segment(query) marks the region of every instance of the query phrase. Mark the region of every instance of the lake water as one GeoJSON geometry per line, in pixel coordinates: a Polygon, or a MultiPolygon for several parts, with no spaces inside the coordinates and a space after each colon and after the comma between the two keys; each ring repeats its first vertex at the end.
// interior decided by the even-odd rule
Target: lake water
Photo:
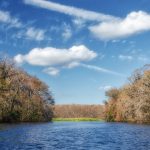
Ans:
{"type": "Polygon", "coordinates": [[[56,122],[52,123],[24,124],[0,124],[0,150],[36,150],[40,149],[47,150],[150,150],[150,126],[146,125],[141,125],[121,123],[116,123],[94,122],[56,122]]]}

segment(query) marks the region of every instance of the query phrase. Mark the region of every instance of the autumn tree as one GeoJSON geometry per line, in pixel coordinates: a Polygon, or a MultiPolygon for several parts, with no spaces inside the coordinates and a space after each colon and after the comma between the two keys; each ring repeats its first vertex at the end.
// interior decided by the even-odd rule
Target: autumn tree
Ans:
{"type": "Polygon", "coordinates": [[[17,67],[16,67],[14,63],[8,59],[4,60],[5,59],[1,59],[0,62],[0,121],[2,122],[23,121],[46,121],[51,119],[53,114],[51,106],[55,103],[50,92],[47,85],[41,81],[37,78],[30,75],[21,69],[17,67]]]}
{"type": "Polygon", "coordinates": [[[107,97],[108,95],[108,100],[105,106],[105,112],[106,120],[109,121],[124,121],[131,122],[146,123],[150,123],[150,65],[145,65],[145,66],[141,68],[136,70],[129,79],[129,83],[125,85],[122,87],[117,91],[114,89],[112,89],[106,92],[107,97]]]}
{"type": "Polygon", "coordinates": [[[73,104],[71,105],[55,105],[54,108],[54,117],[59,118],[103,118],[103,106],[101,105],[85,105],[73,104]]]}

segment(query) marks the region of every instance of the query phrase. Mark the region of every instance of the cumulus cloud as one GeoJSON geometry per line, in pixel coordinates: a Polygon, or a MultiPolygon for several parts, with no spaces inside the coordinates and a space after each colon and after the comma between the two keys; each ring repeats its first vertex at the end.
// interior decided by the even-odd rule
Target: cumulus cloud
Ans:
{"type": "Polygon", "coordinates": [[[84,45],[81,45],[77,46],[72,46],[71,48],[67,49],[58,49],[53,47],[39,48],[35,48],[31,50],[28,54],[24,55],[19,54],[14,57],[16,58],[14,58],[16,62],[21,63],[26,62],[32,65],[43,66],[51,66],[62,65],[66,65],[75,62],[79,62],[91,60],[97,56],[97,54],[93,51],[89,49],[85,46],[84,45]]]}
{"type": "Polygon", "coordinates": [[[28,28],[25,34],[27,38],[34,40],[35,40],[39,41],[44,40],[45,35],[43,34],[45,34],[45,30],[39,29],[33,28],[35,27],[31,27],[29,28],[28,28]]]}
{"type": "Polygon", "coordinates": [[[21,64],[25,61],[22,59],[24,59],[22,55],[20,54],[16,55],[14,58],[15,62],[19,63],[17,64],[21,64]]]}
{"type": "Polygon", "coordinates": [[[98,24],[99,25],[90,26],[89,29],[93,34],[96,37],[102,40],[110,40],[125,37],[135,34],[145,31],[150,30],[150,14],[147,13],[142,11],[137,11],[139,12],[132,12],[127,15],[124,19],[113,20],[109,21],[104,21],[98,24]]]}
{"type": "Polygon", "coordinates": [[[84,62],[89,61],[97,57],[97,55],[94,51],[89,49],[85,46],[83,45],[81,45],[77,46],[72,46],[71,48],[67,49],[59,49],[52,47],[40,48],[36,48],[32,49],[29,53],[24,55],[20,54],[16,55],[14,58],[14,59],[18,64],[27,63],[31,65],[47,67],[42,71],[50,75],[58,75],[60,71],[60,70],[64,68],[69,69],[80,66],[81,67],[99,72],[101,72],[105,73],[119,76],[123,76],[122,74],[108,69],[102,68],[97,66],[84,64],[84,62]]]}
{"type": "Polygon", "coordinates": [[[47,68],[43,70],[44,72],[49,74],[50,75],[58,75],[60,71],[60,69],[65,68],[71,69],[71,68],[79,66],[80,63],[94,59],[97,55],[94,51],[89,49],[85,46],[84,45],[80,45],[78,46],[72,46],[71,48],[67,49],[59,49],[52,47],[40,48],[36,48],[32,49],[29,53],[24,55],[20,54],[16,55],[14,58],[14,59],[18,64],[27,63],[31,65],[33,65],[47,67],[47,68]]]}
{"type": "Polygon", "coordinates": [[[81,18],[87,20],[97,21],[110,20],[115,19],[117,18],[110,15],[107,15],[100,13],[95,12],[82,9],[71,6],[68,6],[53,2],[44,0],[24,0],[24,3],[27,4],[42,8],[58,12],[66,14],[72,16],[81,18]]]}
{"type": "Polygon", "coordinates": [[[22,24],[19,20],[18,18],[12,17],[8,11],[4,11],[0,10],[0,22],[8,24],[10,27],[16,27],[17,28],[22,26],[22,24]]]}

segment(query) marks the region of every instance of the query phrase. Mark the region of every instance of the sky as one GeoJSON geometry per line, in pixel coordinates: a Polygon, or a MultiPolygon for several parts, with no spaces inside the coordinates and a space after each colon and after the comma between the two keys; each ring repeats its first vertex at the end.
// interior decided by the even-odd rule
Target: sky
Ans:
{"type": "Polygon", "coordinates": [[[47,84],[52,92],[55,99],[56,104],[102,104],[105,99],[105,91],[106,91],[113,87],[118,88],[128,82],[128,78],[136,68],[140,68],[144,65],[150,63],[150,0],[108,0],[110,1],[102,0],[0,0],[0,53],[1,57],[8,56],[15,61],[17,65],[32,75],[36,76],[47,84]]]}

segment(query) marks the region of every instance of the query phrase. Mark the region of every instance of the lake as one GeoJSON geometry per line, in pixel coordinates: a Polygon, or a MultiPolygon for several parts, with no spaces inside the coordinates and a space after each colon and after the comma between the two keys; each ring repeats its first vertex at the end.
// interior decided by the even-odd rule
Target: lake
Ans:
{"type": "Polygon", "coordinates": [[[116,123],[94,122],[55,122],[53,123],[34,123],[12,124],[0,124],[0,150],[26,150],[28,149],[33,150],[37,150],[41,149],[46,150],[150,150],[150,125],[141,125],[122,123],[116,123]]]}

